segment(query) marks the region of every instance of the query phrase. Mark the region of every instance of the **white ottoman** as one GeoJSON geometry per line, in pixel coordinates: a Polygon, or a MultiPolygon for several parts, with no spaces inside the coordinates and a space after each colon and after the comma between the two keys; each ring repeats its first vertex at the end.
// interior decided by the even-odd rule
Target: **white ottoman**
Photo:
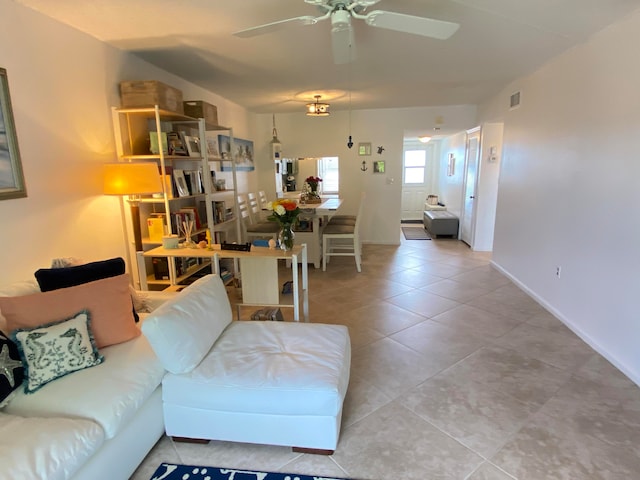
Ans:
{"type": "Polygon", "coordinates": [[[231,321],[231,311],[224,287],[218,277],[212,275],[198,281],[152,313],[144,322],[142,329],[163,365],[168,371],[163,380],[163,404],[166,434],[182,439],[217,440],[290,446],[299,451],[330,454],[335,450],[339,436],[343,401],[348,387],[350,367],[350,340],[346,326],[289,322],[231,321]]]}
{"type": "Polygon", "coordinates": [[[290,446],[300,449],[326,451],[317,453],[332,453],[338,442],[343,402],[349,381],[350,361],[350,345],[347,328],[343,326],[321,324],[241,321],[230,324],[201,363],[188,374],[167,374],[163,381],[163,398],[166,433],[171,436],[290,446]]]}

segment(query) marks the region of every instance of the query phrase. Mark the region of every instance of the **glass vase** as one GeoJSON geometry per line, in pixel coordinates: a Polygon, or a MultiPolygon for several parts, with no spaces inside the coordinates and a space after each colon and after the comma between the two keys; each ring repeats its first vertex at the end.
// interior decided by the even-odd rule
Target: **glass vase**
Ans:
{"type": "Polygon", "coordinates": [[[293,231],[293,225],[290,223],[282,223],[281,226],[278,237],[281,250],[288,251],[292,249],[294,245],[294,239],[295,235],[293,231]]]}

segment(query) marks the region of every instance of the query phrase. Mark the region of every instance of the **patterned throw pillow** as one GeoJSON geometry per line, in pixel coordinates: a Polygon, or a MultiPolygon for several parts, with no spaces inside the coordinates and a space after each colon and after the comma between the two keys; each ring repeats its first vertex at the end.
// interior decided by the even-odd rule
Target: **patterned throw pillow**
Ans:
{"type": "Polygon", "coordinates": [[[25,369],[26,380],[24,389],[25,393],[33,393],[47,383],[70,373],[102,363],[103,357],[98,351],[91,336],[89,324],[90,320],[88,311],[84,310],[69,319],[44,325],[29,329],[19,329],[12,332],[12,339],[17,343],[25,369]]]}
{"type": "Polygon", "coordinates": [[[24,368],[20,356],[18,348],[15,343],[6,337],[4,333],[0,331],[0,408],[5,406],[9,401],[15,392],[21,385],[24,379],[24,368]]]}

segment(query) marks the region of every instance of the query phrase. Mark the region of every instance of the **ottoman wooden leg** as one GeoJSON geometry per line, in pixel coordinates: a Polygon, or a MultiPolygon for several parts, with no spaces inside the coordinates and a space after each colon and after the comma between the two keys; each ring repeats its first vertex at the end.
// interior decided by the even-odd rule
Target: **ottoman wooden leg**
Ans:
{"type": "Polygon", "coordinates": [[[299,447],[292,447],[292,451],[296,453],[303,453],[321,455],[332,455],[334,452],[334,450],[318,449],[299,447]]]}

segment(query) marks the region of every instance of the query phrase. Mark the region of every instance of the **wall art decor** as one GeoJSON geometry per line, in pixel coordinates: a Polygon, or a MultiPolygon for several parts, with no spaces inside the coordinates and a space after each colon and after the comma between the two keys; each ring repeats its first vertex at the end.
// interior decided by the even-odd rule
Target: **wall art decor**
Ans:
{"type": "Polygon", "coordinates": [[[18,145],[10,98],[7,74],[5,68],[0,68],[0,200],[7,199],[19,198],[27,196],[18,145]]]}
{"type": "Polygon", "coordinates": [[[245,140],[233,137],[233,148],[234,150],[232,158],[231,151],[231,140],[229,136],[223,135],[218,135],[218,142],[222,161],[222,170],[231,170],[231,166],[226,161],[234,160],[236,165],[236,171],[252,171],[255,169],[254,160],[254,149],[253,142],[249,140],[245,140]]]}

